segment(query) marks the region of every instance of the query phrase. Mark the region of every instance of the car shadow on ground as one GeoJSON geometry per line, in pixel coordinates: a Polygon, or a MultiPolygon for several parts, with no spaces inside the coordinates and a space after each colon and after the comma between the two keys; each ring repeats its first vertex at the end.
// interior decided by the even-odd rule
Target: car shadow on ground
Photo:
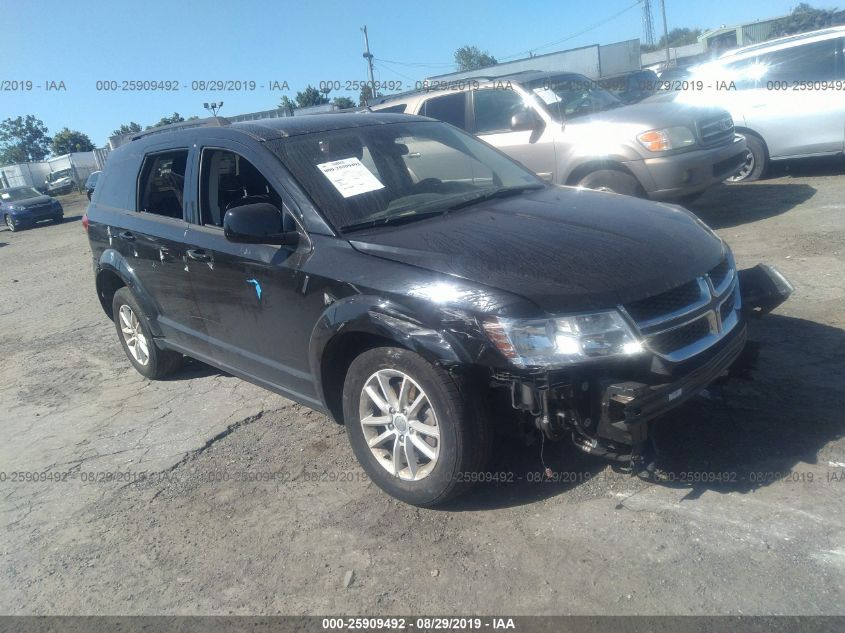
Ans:
{"type": "Polygon", "coordinates": [[[171,382],[175,382],[213,376],[225,376],[230,375],[225,372],[203,362],[189,357],[184,357],[181,366],[171,374],[163,378],[158,381],[171,382]]]}
{"type": "Polygon", "coordinates": [[[768,183],[764,181],[731,185],[721,184],[709,190],[697,200],[685,205],[713,229],[723,229],[761,220],[782,214],[807,201],[815,195],[816,189],[806,184],[784,183],[768,183]]]}
{"type": "Polygon", "coordinates": [[[66,223],[73,222],[81,220],[82,216],[83,215],[75,215],[71,216],[64,216],[63,222],[66,223]]]}
{"type": "MultiPolygon", "coordinates": [[[[823,449],[845,435],[845,331],[806,320],[777,315],[769,315],[750,324],[750,350],[759,354],[757,361],[723,383],[710,386],[707,397],[697,397],[653,425],[656,450],[657,476],[646,480],[650,484],[686,490],[683,501],[693,500],[706,491],[743,494],[768,485],[801,482],[802,477],[815,477],[816,483],[823,484],[821,471],[842,475],[840,467],[831,465],[823,449]],[[814,465],[815,474],[807,475],[811,467],[802,464],[814,465]]],[[[484,483],[443,508],[450,510],[484,510],[528,504],[565,493],[577,498],[606,495],[614,480],[630,476],[610,471],[606,461],[582,453],[567,441],[545,445],[545,463],[555,472],[553,481],[543,481],[539,447],[510,446],[497,454],[491,472],[505,473],[513,481],[484,483]]]]}
{"type": "Polygon", "coordinates": [[[0,242],[0,247],[8,246],[6,242],[0,242]]]}

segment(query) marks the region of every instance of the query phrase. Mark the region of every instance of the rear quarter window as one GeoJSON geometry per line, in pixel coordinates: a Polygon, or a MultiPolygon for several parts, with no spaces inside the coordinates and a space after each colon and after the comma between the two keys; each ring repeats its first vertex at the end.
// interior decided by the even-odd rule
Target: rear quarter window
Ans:
{"type": "Polygon", "coordinates": [[[112,152],[108,158],[105,168],[100,176],[92,197],[92,203],[108,207],[124,210],[135,210],[135,193],[137,176],[140,169],[142,153],[129,147],[112,152]]]}

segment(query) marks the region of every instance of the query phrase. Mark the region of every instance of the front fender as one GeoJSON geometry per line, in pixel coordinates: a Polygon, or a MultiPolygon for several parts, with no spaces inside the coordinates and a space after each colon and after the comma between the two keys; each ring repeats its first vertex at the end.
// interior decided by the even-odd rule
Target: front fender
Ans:
{"type": "Polygon", "coordinates": [[[327,307],[313,329],[309,345],[309,362],[315,382],[316,391],[322,401],[327,403],[324,381],[324,363],[346,357],[344,347],[366,338],[384,339],[415,352],[430,362],[438,365],[451,366],[472,362],[470,355],[451,333],[432,318],[430,323],[423,323],[417,316],[411,316],[411,310],[406,306],[371,295],[356,295],[336,301],[327,307]]]}

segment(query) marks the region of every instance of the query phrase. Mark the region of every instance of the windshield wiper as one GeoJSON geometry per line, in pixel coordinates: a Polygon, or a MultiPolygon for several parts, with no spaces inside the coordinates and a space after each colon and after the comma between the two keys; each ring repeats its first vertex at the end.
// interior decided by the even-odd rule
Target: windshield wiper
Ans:
{"type": "Polygon", "coordinates": [[[524,185],[505,187],[500,187],[486,192],[479,195],[457,203],[447,208],[451,210],[459,209],[493,199],[506,197],[520,194],[526,191],[542,189],[546,186],[542,184],[534,184],[530,185],[524,185]]]}
{"type": "Polygon", "coordinates": [[[397,214],[372,219],[340,227],[341,232],[347,233],[374,227],[378,226],[393,225],[397,225],[435,216],[445,214],[445,210],[441,209],[424,212],[397,214]]]}

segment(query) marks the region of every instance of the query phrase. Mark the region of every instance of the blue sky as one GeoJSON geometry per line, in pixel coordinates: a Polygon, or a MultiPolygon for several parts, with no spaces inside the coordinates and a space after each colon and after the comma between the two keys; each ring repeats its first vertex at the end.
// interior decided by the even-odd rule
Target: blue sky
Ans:
{"type": "MultiPolygon", "coordinates": [[[[585,45],[641,37],[641,12],[637,6],[609,19],[634,4],[634,0],[432,0],[424,2],[318,0],[309,2],[235,0],[202,2],[195,0],[89,0],[80,4],[55,1],[3,0],[4,26],[0,47],[5,64],[0,80],[32,80],[35,85],[64,81],[66,91],[0,92],[0,119],[32,113],[43,120],[52,134],[65,126],[85,132],[99,147],[115,127],[132,120],[148,125],[171,113],[205,116],[202,102],[224,100],[223,115],[275,108],[284,93],[269,90],[270,81],[289,82],[291,98],[308,83],[367,79],[360,26],[367,24],[378,81],[401,81],[407,83],[452,70],[453,50],[465,44],[477,45],[502,60],[534,48],[539,54],[585,45]],[[95,89],[97,80],[178,80],[179,92],[102,92],[95,89]],[[190,90],[195,80],[247,80],[266,87],[254,91],[218,93],[190,90]],[[566,38],[571,38],[548,48],[537,47],[566,38]]],[[[787,14],[798,0],[666,0],[669,27],[712,27],[787,14]]],[[[820,8],[832,5],[828,0],[810,2],[820,8]]],[[[653,1],[659,31],[660,27],[658,0],[653,1]]],[[[358,96],[341,90],[330,95],[358,96]]]]}

